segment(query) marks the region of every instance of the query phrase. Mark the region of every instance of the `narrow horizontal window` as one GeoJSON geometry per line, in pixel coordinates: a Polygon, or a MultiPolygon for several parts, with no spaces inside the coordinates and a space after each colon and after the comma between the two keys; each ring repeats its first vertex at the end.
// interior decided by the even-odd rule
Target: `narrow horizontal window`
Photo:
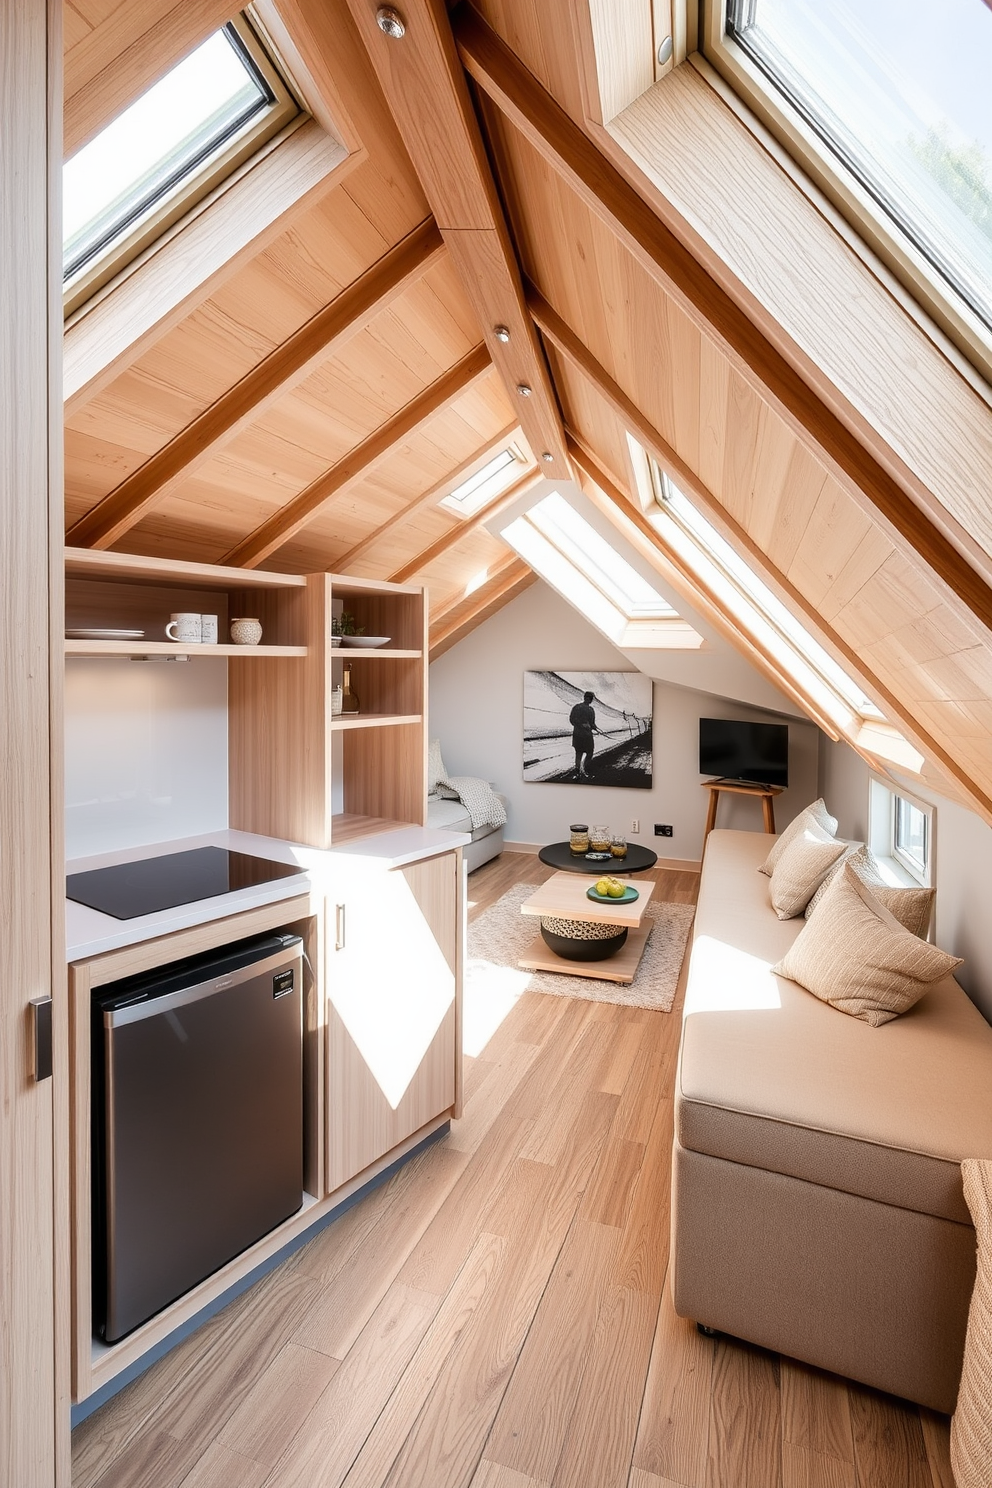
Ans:
{"type": "Polygon", "coordinates": [[[248,24],[240,18],[214,34],[166,74],[64,164],[63,171],[63,269],[68,314],[301,111],[248,24]]]}
{"type": "Polygon", "coordinates": [[[940,6],[896,4],[894,0],[827,0],[798,4],[793,0],[727,0],[725,28],[718,35],[720,0],[706,0],[712,11],[707,30],[709,54],[818,180],[832,172],[841,193],[834,200],[886,257],[890,257],[873,231],[908,244],[910,258],[889,258],[898,271],[908,263],[908,281],[924,300],[958,302],[986,329],[992,328],[992,109],[988,106],[992,66],[992,10],[985,0],[944,0],[940,6]],[[815,161],[808,135],[822,147],[815,161]],[[913,249],[919,256],[920,272],[913,270],[913,249]]]}

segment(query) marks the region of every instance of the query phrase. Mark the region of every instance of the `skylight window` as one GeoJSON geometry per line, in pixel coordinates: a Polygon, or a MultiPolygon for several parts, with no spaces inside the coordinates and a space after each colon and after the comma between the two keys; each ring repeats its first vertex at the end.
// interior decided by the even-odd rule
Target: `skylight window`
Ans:
{"type": "Polygon", "coordinates": [[[465,518],[472,516],[512,485],[524,461],[523,453],[514,445],[509,445],[483,465],[442,499],[439,504],[465,518]]]}
{"type": "Polygon", "coordinates": [[[299,112],[298,106],[247,23],[240,18],[214,34],[165,75],[65,163],[63,170],[63,265],[67,311],[74,308],[299,112]]]}
{"type": "MultiPolygon", "coordinates": [[[[662,536],[719,602],[802,689],[829,719],[845,714],[855,720],[882,720],[882,713],[737,553],[666,476],[654,460],[648,457],[655,497],[659,511],[647,516],[662,536]]],[[[639,446],[632,443],[632,449],[644,456],[639,446]]]]}
{"type": "Polygon", "coordinates": [[[727,0],[725,33],[720,34],[719,0],[709,0],[707,51],[863,232],[931,305],[958,300],[986,330],[992,326],[992,111],[989,107],[989,80],[992,75],[992,10],[984,0],[944,0],[939,7],[886,0],[828,0],[799,4],[792,0],[727,0]]]}
{"type": "Polygon", "coordinates": [[[670,604],[561,494],[549,495],[501,530],[501,535],[537,573],[616,644],[632,648],[653,647],[696,650],[703,642],[699,634],[679,616],[670,604]]]}

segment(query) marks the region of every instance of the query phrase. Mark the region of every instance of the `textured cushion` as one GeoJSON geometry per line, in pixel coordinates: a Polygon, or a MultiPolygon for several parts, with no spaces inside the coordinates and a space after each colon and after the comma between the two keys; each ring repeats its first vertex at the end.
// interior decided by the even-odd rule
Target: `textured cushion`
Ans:
{"type": "Polygon", "coordinates": [[[873,895],[907,930],[921,938],[927,937],[932,917],[936,890],[922,887],[895,887],[887,884],[871,851],[865,843],[848,843],[846,855],[833,865],[806,907],[805,913],[807,920],[820,903],[830,884],[846,862],[870,889],[873,895]]]}
{"type": "Polygon", "coordinates": [[[801,833],[794,835],[776,861],[772,874],[769,888],[771,904],[778,918],[783,920],[792,918],[801,914],[831,867],[845,852],[845,844],[810,820],[801,833]]]}
{"type": "Polygon", "coordinates": [[[777,974],[791,978],[825,1002],[876,1027],[907,1011],[926,993],[931,985],[952,973],[962,962],[909,933],[877,899],[849,865],[844,866],[790,950],[772,970],[777,974]]]}
{"type": "Polygon", "coordinates": [[[957,1488],[987,1488],[992,1478],[992,1161],[967,1160],[962,1163],[963,1186],[977,1235],[977,1275],[969,1312],[963,1369],[956,1408],[952,1419],[950,1447],[952,1467],[957,1488]]]}
{"type": "Polygon", "coordinates": [[[842,1017],[796,984],[770,971],[805,928],[802,920],[778,921],[769,905],[767,882],[757,871],[768,849],[761,833],[716,829],[707,836],[689,972],[676,1098],[676,1130],[683,1148],[971,1226],[961,1186],[961,1158],[992,1156],[992,1030],[963,990],[949,976],[881,1034],[857,1018],[842,1017]]]}
{"type": "Polygon", "coordinates": [[[439,780],[447,779],[447,771],[442,760],[439,740],[433,740],[429,742],[428,757],[428,768],[427,791],[429,796],[434,793],[439,780]]]}
{"type": "Polygon", "coordinates": [[[832,817],[827,810],[824,801],[820,798],[802,811],[776,839],[759,870],[767,875],[771,875],[781,854],[792,840],[801,834],[811,822],[829,835],[835,835],[838,824],[837,819],[832,817]]]}

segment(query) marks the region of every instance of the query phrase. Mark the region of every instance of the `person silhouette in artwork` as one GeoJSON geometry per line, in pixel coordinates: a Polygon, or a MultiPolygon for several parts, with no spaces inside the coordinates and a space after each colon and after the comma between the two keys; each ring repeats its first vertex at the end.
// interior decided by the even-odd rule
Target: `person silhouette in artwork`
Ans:
{"type": "Polygon", "coordinates": [[[569,722],[572,727],[572,745],[575,755],[575,780],[590,779],[590,766],[594,750],[594,732],[596,728],[596,716],[592,704],[595,693],[588,691],[583,694],[583,701],[574,705],[569,716],[569,722]]]}

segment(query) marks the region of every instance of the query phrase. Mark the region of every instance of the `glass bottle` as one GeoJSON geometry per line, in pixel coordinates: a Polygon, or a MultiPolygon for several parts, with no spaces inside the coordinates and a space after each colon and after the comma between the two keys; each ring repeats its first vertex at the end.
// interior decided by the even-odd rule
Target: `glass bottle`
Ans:
{"type": "Polygon", "coordinates": [[[343,674],[341,712],[345,714],[357,714],[359,710],[359,700],[357,695],[351,688],[351,665],[345,665],[343,674]]]}
{"type": "Polygon", "coordinates": [[[573,855],[582,856],[589,851],[590,844],[589,829],[586,824],[572,824],[570,828],[570,850],[573,855]]]}

